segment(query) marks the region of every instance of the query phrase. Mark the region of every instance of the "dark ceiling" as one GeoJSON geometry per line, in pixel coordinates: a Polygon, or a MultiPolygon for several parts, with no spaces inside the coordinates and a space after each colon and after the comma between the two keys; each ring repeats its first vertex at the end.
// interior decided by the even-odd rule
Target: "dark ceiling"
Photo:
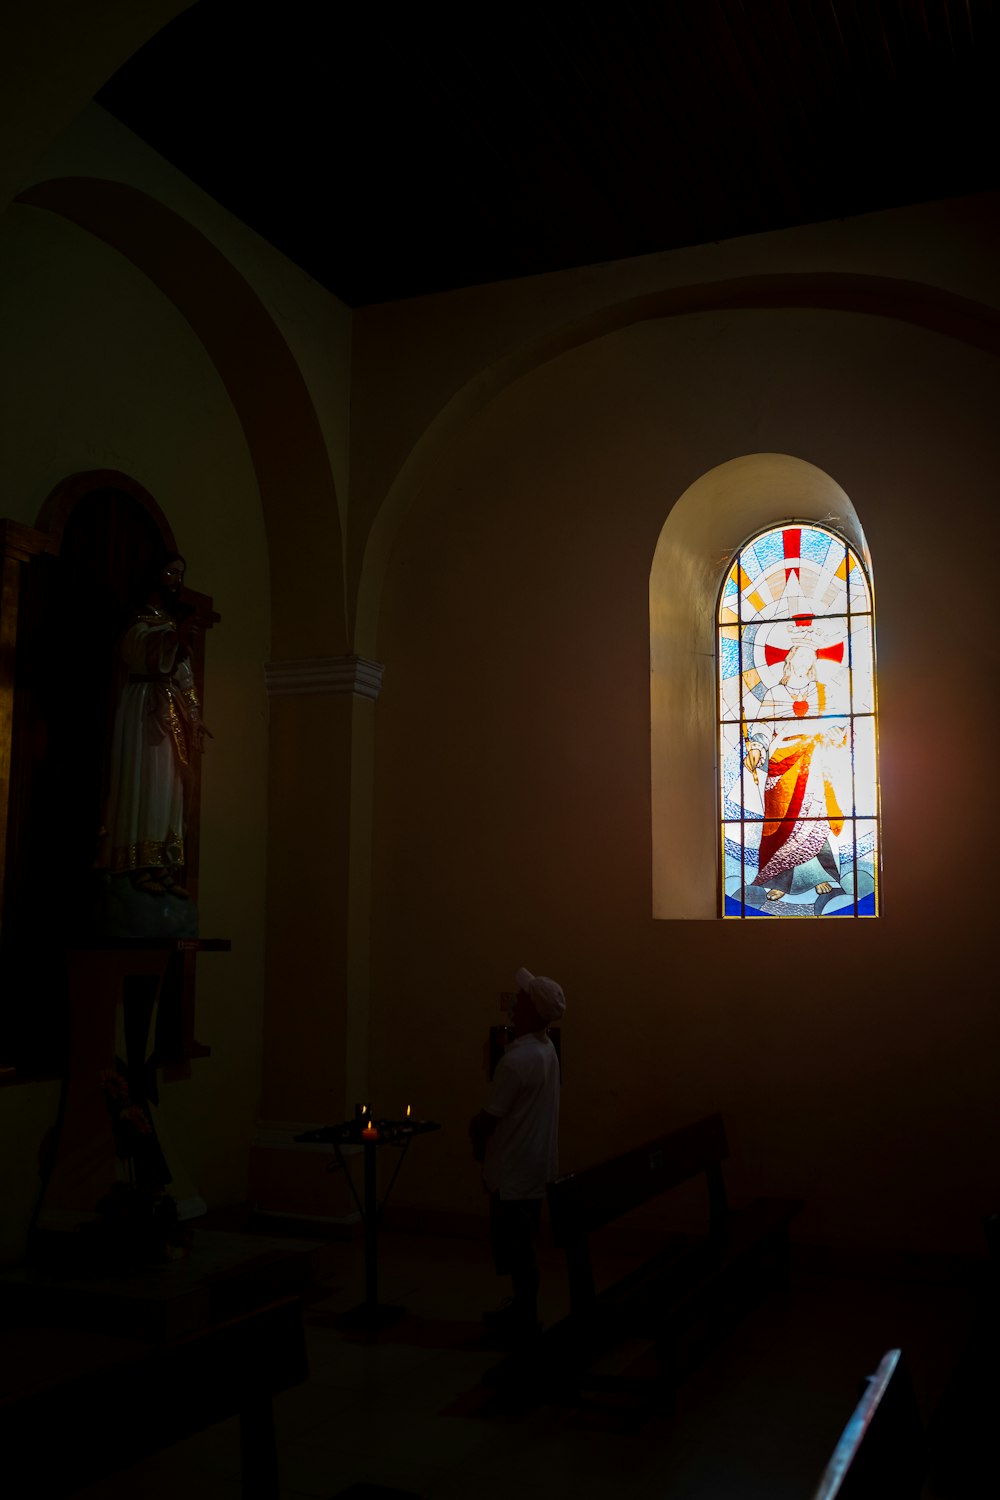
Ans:
{"type": "Polygon", "coordinates": [[[1000,0],[578,0],[574,3],[367,4],[199,0],[138,52],[98,94],[99,102],[224,205],[352,307],[998,187],[996,74],[1000,56],[1000,0]]]}

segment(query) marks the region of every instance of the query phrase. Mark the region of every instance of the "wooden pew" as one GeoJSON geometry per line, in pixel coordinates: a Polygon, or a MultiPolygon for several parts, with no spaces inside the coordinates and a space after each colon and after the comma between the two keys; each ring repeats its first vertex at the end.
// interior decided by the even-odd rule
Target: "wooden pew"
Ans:
{"type": "Polygon", "coordinates": [[[577,1391],[617,1391],[660,1400],[679,1375],[681,1335],[695,1323],[709,1339],[768,1278],[781,1283],[787,1277],[788,1223],[802,1204],[789,1199],[759,1199],[737,1212],[730,1211],[721,1168],[729,1151],[722,1117],[717,1114],[653,1140],[602,1163],[558,1179],[547,1189],[554,1243],[565,1251],[570,1293],[570,1315],[547,1335],[550,1350],[561,1352],[560,1364],[577,1391]],[[686,1182],[704,1176],[707,1189],[707,1227],[702,1235],[674,1236],[645,1263],[608,1287],[597,1287],[591,1252],[591,1235],[686,1182]]]}
{"type": "Polygon", "coordinates": [[[862,1396],[845,1426],[812,1500],[919,1500],[925,1466],[924,1440],[912,1385],[899,1349],[886,1352],[873,1376],[868,1376],[862,1396]]]}
{"type": "Polygon", "coordinates": [[[147,1343],[81,1328],[24,1324],[0,1330],[0,1451],[8,1474],[30,1477],[30,1493],[56,1499],[238,1413],[244,1500],[276,1500],[280,1492],[271,1396],[307,1379],[308,1369],[300,1299],[287,1297],[165,1343],[147,1343]]]}
{"type": "Polygon", "coordinates": [[[86,1237],[72,1228],[60,1232],[64,1245],[47,1245],[53,1262],[45,1268],[29,1264],[0,1271],[0,1451],[12,1472],[30,1472],[38,1495],[60,1496],[238,1413],[244,1500],[278,1500],[279,1484],[271,1397],[309,1377],[301,1298],[325,1271],[327,1250],[321,1243],[194,1228],[188,1254],[178,1259],[100,1275],[81,1252],[75,1265],[70,1251],[86,1237]]]}

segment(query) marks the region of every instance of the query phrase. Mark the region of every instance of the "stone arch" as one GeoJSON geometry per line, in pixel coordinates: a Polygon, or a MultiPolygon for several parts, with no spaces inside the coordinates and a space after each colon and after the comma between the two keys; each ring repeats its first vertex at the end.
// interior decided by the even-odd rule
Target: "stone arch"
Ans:
{"type": "Polygon", "coordinates": [[[800,458],[780,453],[757,453],[734,458],[701,475],[675,502],[661,530],[650,571],[650,716],[653,915],[658,918],[705,919],[718,916],[717,850],[718,842],[718,801],[715,780],[717,706],[715,656],[716,609],[722,570],[746,536],[785,517],[826,523],[846,536],[871,571],[871,561],[860,520],[848,496],[830,475],[800,458]]]}
{"type": "Polygon", "coordinates": [[[342,654],[347,648],[348,631],[342,586],[343,546],[336,490],[323,434],[304,378],[284,338],[251,285],[204,235],[171,209],[128,184],[92,178],[51,179],[25,190],[17,201],[56,213],[95,235],[130,260],[181,312],[212,359],[243,427],[259,488],[266,527],[271,572],[273,653],[277,658],[342,654]],[[289,496],[295,496],[294,521],[290,518],[289,496]]]}

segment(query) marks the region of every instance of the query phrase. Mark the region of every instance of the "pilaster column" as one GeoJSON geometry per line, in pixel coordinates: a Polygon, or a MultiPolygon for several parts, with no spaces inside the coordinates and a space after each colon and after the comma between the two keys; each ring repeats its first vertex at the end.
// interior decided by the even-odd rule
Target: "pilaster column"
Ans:
{"type": "Polygon", "coordinates": [[[383,666],[354,654],[273,662],[265,670],[270,703],[267,968],[268,996],[264,1025],[263,1114],[266,1118],[320,1121],[346,1117],[355,1102],[368,1099],[370,924],[374,711],[382,679],[383,666]]]}

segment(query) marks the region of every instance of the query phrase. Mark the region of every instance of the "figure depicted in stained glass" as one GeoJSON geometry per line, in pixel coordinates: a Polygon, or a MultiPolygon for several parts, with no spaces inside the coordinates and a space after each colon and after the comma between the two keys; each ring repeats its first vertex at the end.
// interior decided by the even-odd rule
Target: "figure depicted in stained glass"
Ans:
{"type": "Polygon", "coordinates": [[[753,884],[764,888],[768,902],[812,888],[820,896],[841,890],[838,837],[844,826],[845,779],[849,796],[850,763],[846,758],[848,729],[845,719],[823,717],[835,708],[828,685],[818,678],[816,649],[799,643],[789,649],[779,682],[767,691],[752,730],[747,728],[745,764],[752,774],[766,761],[766,779],[763,792],[764,822],[759,849],[759,868],[753,884]]]}
{"type": "Polygon", "coordinates": [[[730,567],[719,602],[720,774],[724,913],[733,916],[876,915],[877,795],[873,632],[870,588],[857,556],[843,538],[821,526],[790,523],[759,534],[740,549],[730,567]]]}

